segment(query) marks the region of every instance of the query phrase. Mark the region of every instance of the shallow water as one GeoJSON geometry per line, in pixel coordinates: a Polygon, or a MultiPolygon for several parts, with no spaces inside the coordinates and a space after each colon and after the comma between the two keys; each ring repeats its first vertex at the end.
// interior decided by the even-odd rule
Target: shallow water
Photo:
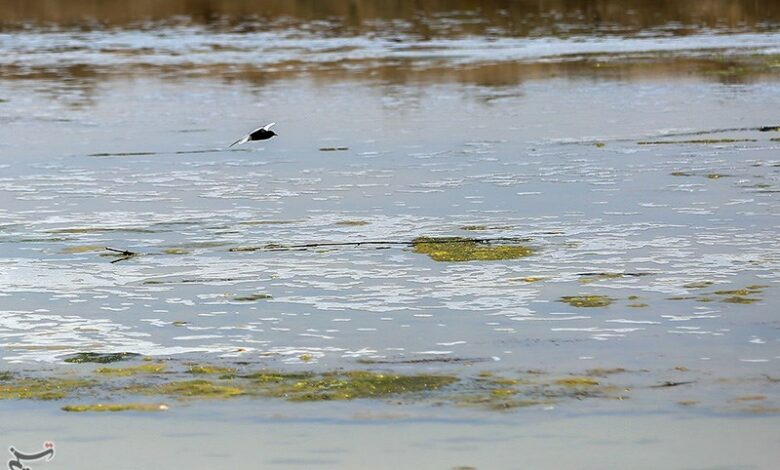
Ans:
{"type": "MultiPolygon", "coordinates": [[[[430,422],[455,417],[454,430],[490,420],[488,435],[498,435],[520,416],[550,424],[554,441],[564,416],[615,426],[602,412],[658,427],[658,413],[695,420],[749,424],[778,409],[777,366],[780,354],[774,308],[778,299],[778,131],[780,102],[777,22],[771,14],[725,13],[714,6],[710,13],[731,20],[699,22],[674,10],[642,27],[615,16],[612,23],[590,23],[572,10],[552,24],[521,9],[508,16],[538,23],[539,29],[510,30],[501,13],[427,12],[418,23],[394,12],[367,13],[348,28],[325,12],[317,24],[301,12],[237,21],[229,10],[215,22],[201,22],[198,15],[167,21],[153,8],[121,20],[104,11],[103,23],[81,23],[18,9],[0,36],[0,122],[0,351],[6,371],[47,377],[92,372],[62,361],[78,352],[132,352],[178,365],[190,361],[260,369],[320,371],[366,369],[406,373],[448,373],[471,381],[477,373],[507,375],[533,370],[555,377],[601,369],[626,369],[605,381],[625,391],[620,400],[563,400],[504,413],[459,405],[445,393],[417,403],[368,402],[284,404],[268,399],[243,399],[200,406],[174,403],[170,416],[131,419],[197,424],[205,417],[261,407],[269,423],[333,423],[367,416],[386,423],[391,434],[409,425],[423,436],[430,422]],[[416,252],[410,242],[423,235],[518,241],[535,252],[514,260],[442,262],[416,252]],[[228,145],[250,129],[276,120],[277,139],[228,149],[228,145]],[[608,305],[583,307],[561,301],[569,296],[604,296],[608,305]],[[129,258],[105,248],[134,252],[129,258]]],[[[64,417],[56,403],[12,402],[3,412],[41,420],[23,438],[53,430],[64,446],[86,417],[64,417]]],[[[354,467],[350,459],[299,460],[292,449],[276,464],[354,467]]],[[[481,469],[491,448],[469,433],[481,469]]],[[[762,453],[732,463],[769,469],[762,453]]],[[[472,465],[438,456],[429,465],[472,465]]],[[[769,428],[755,433],[777,433],[775,421],[759,419],[769,428]]],[[[539,466],[560,460],[539,452],[539,466]]],[[[220,427],[239,421],[220,417],[220,427]]],[[[215,438],[206,432],[192,442],[215,438]]]]}

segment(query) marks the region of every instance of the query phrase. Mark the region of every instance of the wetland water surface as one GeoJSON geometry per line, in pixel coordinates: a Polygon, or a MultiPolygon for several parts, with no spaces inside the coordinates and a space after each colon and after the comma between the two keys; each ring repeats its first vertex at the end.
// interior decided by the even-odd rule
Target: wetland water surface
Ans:
{"type": "Polygon", "coordinates": [[[630,2],[574,2],[532,10],[526,1],[480,11],[471,1],[425,11],[375,9],[359,1],[348,18],[340,2],[322,2],[319,8],[270,2],[266,14],[236,16],[235,4],[252,11],[251,2],[212,2],[210,17],[167,1],[122,15],[100,2],[75,2],[72,12],[4,2],[0,49],[0,379],[1,435],[19,447],[38,448],[44,439],[57,441],[57,464],[105,469],[104,447],[127,457],[125,469],[153,464],[197,469],[225,461],[238,468],[359,468],[519,467],[519,449],[535,467],[603,468],[638,459],[649,468],[772,468],[779,429],[778,247],[780,14],[770,2],[704,3],[688,12],[667,5],[652,15],[630,2]],[[279,138],[227,149],[247,131],[274,120],[279,138]],[[77,453],[95,454],[95,461],[78,461],[77,453]]]}

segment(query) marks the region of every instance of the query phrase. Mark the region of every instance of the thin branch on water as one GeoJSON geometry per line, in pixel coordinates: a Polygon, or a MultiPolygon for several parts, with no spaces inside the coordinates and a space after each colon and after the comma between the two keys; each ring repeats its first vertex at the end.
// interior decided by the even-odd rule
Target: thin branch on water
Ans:
{"type": "Polygon", "coordinates": [[[105,247],[105,250],[115,253],[117,253],[120,257],[116,259],[111,261],[112,264],[115,263],[126,260],[139,255],[139,253],[127,250],[115,249],[116,248],[105,247]]]}
{"type": "Polygon", "coordinates": [[[498,242],[530,242],[529,238],[514,237],[476,238],[444,237],[421,240],[406,241],[392,240],[358,241],[352,242],[325,242],[291,245],[268,244],[261,246],[238,247],[228,249],[233,252],[274,251],[306,250],[308,249],[330,247],[340,247],[351,246],[355,247],[364,246],[412,246],[417,243],[434,244],[468,243],[487,244],[498,242]]]}

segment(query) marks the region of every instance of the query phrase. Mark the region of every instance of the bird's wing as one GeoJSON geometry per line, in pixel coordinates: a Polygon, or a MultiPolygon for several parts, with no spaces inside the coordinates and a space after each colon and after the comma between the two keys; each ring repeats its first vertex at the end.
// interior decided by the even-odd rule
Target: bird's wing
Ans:
{"type": "Polygon", "coordinates": [[[267,131],[273,126],[277,123],[273,122],[261,128],[267,131]]]}
{"type": "Polygon", "coordinates": [[[235,145],[240,145],[249,141],[250,137],[250,136],[248,133],[247,135],[236,141],[229,146],[229,148],[235,145]]]}

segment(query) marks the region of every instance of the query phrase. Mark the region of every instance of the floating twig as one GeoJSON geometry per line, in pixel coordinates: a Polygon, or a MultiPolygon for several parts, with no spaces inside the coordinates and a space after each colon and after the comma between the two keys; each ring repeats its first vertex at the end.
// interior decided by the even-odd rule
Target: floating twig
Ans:
{"type": "MultiPolygon", "coordinates": [[[[354,247],[365,246],[413,246],[420,241],[377,240],[370,240],[366,241],[342,242],[323,242],[291,245],[271,244],[260,246],[252,246],[231,248],[227,251],[236,252],[273,251],[283,251],[304,250],[316,248],[354,246],[354,247]]],[[[488,244],[498,242],[527,242],[531,239],[523,237],[470,238],[449,237],[435,238],[427,239],[422,243],[429,244],[473,243],[484,244],[488,244]]]]}
{"type": "Polygon", "coordinates": [[[690,384],[695,383],[695,381],[683,381],[675,382],[667,381],[662,383],[650,386],[650,388],[666,388],[673,387],[690,384]]]}
{"type": "Polygon", "coordinates": [[[128,250],[124,250],[107,247],[106,246],[104,250],[116,253],[119,258],[111,261],[112,264],[115,263],[126,260],[139,255],[139,253],[128,250]]]}

